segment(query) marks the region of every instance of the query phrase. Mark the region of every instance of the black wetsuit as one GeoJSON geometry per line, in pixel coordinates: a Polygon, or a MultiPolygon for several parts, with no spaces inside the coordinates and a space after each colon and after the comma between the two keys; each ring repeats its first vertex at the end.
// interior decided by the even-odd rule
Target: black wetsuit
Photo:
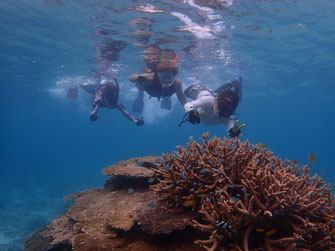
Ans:
{"type": "Polygon", "coordinates": [[[86,86],[82,86],[84,90],[85,90],[91,93],[93,98],[91,115],[91,120],[96,120],[97,116],[97,113],[100,107],[108,108],[111,109],[118,108],[123,115],[137,125],[141,124],[140,123],[140,120],[135,117],[120,103],[119,98],[119,86],[116,81],[116,83],[106,82],[108,83],[99,84],[95,84],[95,88],[89,88],[86,86]]]}
{"type": "Polygon", "coordinates": [[[163,88],[161,85],[157,76],[157,74],[155,74],[154,77],[152,84],[150,86],[148,81],[143,81],[142,83],[144,87],[146,92],[151,96],[149,97],[157,97],[158,99],[158,100],[163,97],[169,97],[173,95],[176,92],[175,87],[175,82],[170,86],[163,88]]]}

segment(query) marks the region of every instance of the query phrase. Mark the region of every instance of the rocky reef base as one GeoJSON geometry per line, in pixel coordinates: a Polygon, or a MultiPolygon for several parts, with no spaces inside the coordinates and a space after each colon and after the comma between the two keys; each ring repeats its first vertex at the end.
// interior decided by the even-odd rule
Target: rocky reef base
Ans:
{"type": "Polygon", "coordinates": [[[121,162],[103,169],[103,174],[109,176],[103,188],[96,188],[83,191],[67,196],[63,200],[75,200],[73,207],[55,219],[49,224],[35,233],[23,243],[23,249],[27,251],[52,250],[74,250],[79,251],[102,250],[204,250],[193,242],[204,237],[202,233],[187,225],[190,221],[198,216],[197,212],[191,211],[177,214],[164,211],[157,205],[155,196],[148,186],[156,182],[153,169],[158,168],[157,157],[146,157],[144,158],[136,158],[121,162]]]}

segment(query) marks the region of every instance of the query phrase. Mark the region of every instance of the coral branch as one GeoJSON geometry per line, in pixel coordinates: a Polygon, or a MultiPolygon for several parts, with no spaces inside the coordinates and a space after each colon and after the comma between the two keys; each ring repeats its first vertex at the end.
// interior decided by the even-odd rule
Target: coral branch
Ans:
{"type": "Polygon", "coordinates": [[[192,140],[188,144],[188,149],[179,146],[173,154],[163,154],[161,165],[156,171],[159,183],[150,187],[158,195],[160,203],[168,210],[187,210],[192,209],[202,216],[189,224],[199,230],[210,234],[209,239],[196,242],[209,250],[304,250],[300,243],[305,243],[310,249],[334,249],[335,245],[334,229],[335,209],[334,199],[331,186],[324,183],[323,179],[314,174],[311,178],[308,166],[292,165],[292,161],[280,159],[274,156],[272,152],[256,145],[251,147],[248,141],[242,142],[237,139],[222,139],[215,137],[211,140],[208,133],[203,135],[200,144],[192,140]],[[185,207],[188,203],[192,207],[185,207]]]}

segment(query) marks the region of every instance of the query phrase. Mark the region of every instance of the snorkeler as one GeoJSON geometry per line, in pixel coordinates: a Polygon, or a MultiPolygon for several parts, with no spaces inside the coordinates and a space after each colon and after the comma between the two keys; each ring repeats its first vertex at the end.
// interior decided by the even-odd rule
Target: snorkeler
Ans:
{"type": "Polygon", "coordinates": [[[207,125],[225,124],[230,137],[237,137],[241,134],[241,129],[247,124],[237,125],[239,121],[234,119],[233,115],[242,95],[242,77],[237,78],[225,84],[213,91],[207,86],[200,84],[195,84],[188,87],[184,93],[186,97],[193,99],[193,101],[186,103],[184,106],[186,113],[182,121],[179,125],[180,127],[184,122],[188,121],[193,124],[197,124],[201,122],[207,125]]]}
{"type": "Polygon", "coordinates": [[[92,105],[92,109],[90,119],[91,121],[95,121],[100,118],[97,115],[99,108],[104,107],[102,108],[107,108],[111,109],[118,108],[124,116],[130,120],[138,126],[144,124],[143,117],[139,119],[134,117],[130,112],[126,110],[119,100],[119,86],[117,81],[114,77],[114,83],[106,79],[102,79],[99,84],[79,84],[83,89],[92,95],[93,100],[92,105]]]}
{"type": "Polygon", "coordinates": [[[161,103],[161,109],[171,110],[172,106],[170,98],[175,92],[177,96],[179,101],[183,106],[186,102],[186,98],[183,93],[182,88],[182,83],[179,79],[175,78],[178,73],[178,68],[176,65],[176,58],[173,62],[162,62],[156,66],[154,72],[150,73],[136,74],[129,76],[130,81],[135,83],[138,90],[137,98],[133,104],[133,111],[140,113],[143,113],[144,103],[143,99],[144,95],[144,91],[148,93],[150,97],[157,97],[158,101],[162,98],[161,103]]]}

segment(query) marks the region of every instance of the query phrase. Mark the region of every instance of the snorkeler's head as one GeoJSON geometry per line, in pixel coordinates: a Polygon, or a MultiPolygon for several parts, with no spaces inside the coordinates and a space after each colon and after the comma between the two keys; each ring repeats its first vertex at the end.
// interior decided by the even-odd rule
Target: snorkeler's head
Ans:
{"type": "Polygon", "coordinates": [[[178,73],[178,67],[173,63],[163,62],[165,63],[161,63],[156,66],[156,72],[159,79],[163,87],[167,87],[171,86],[174,82],[175,78],[178,73]]]}
{"type": "Polygon", "coordinates": [[[216,100],[216,107],[215,105],[216,110],[216,114],[221,117],[227,117],[231,116],[234,112],[239,102],[239,98],[236,92],[235,92],[231,90],[225,90],[219,93],[218,94],[216,100]]]}
{"type": "Polygon", "coordinates": [[[177,65],[172,62],[161,62],[163,63],[159,63],[156,67],[156,72],[161,72],[166,71],[173,72],[176,76],[178,73],[178,69],[177,65]]]}

